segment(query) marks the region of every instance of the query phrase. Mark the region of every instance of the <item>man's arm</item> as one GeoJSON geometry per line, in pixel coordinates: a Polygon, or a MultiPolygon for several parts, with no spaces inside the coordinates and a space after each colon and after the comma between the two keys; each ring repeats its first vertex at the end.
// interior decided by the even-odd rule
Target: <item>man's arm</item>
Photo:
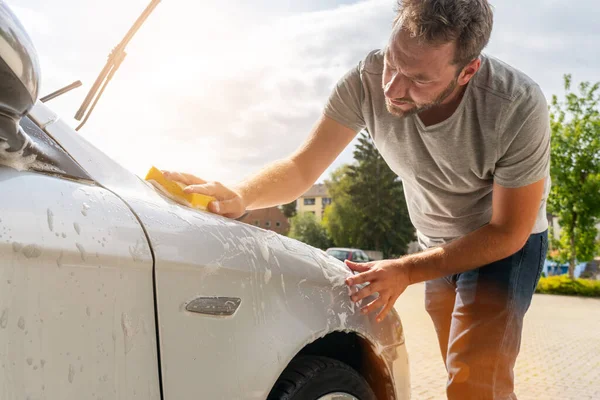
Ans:
{"type": "Polygon", "coordinates": [[[545,178],[537,182],[521,188],[506,188],[494,183],[493,191],[492,216],[490,223],[444,246],[406,257],[402,260],[406,267],[410,284],[429,280],[467,271],[505,258],[515,253],[525,245],[535,223],[539,210],[544,189],[545,178]]]}
{"type": "Polygon", "coordinates": [[[247,209],[259,209],[291,202],[307,191],[355,137],[357,133],[323,114],[313,129],[306,141],[288,158],[274,163],[268,166],[255,175],[234,187],[245,201],[247,209]]]}
{"type": "Polygon", "coordinates": [[[362,309],[363,314],[382,308],[377,317],[378,321],[382,320],[408,285],[471,270],[507,257],[515,253],[524,246],[535,223],[543,194],[545,178],[532,184],[518,188],[506,188],[494,183],[493,192],[492,218],[489,224],[446,245],[394,260],[386,260],[364,264],[357,264],[346,261],[347,266],[360,274],[347,278],[346,283],[350,286],[369,282],[369,284],[351,297],[355,303],[377,292],[380,296],[362,309]]]}
{"type": "Polygon", "coordinates": [[[179,181],[189,186],[184,190],[189,193],[198,193],[212,196],[218,199],[209,204],[209,211],[232,218],[238,218],[247,210],[265,208],[291,202],[307,191],[352,140],[357,132],[324,115],[318,121],[305,142],[290,157],[272,163],[257,173],[238,184],[229,188],[218,182],[207,182],[192,175],[174,172],[165,172],[166,177],[179,181]]]}

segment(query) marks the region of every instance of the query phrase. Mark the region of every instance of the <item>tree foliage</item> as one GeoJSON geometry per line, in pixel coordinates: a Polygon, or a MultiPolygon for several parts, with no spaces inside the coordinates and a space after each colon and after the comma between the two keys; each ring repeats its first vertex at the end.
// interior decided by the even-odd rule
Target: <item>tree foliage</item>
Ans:
{"type": "Polygon", "coordinates": [[[332,245],[331,241],[325,229],[312,213],[307,212],[295,215],[291,220],[291,228],[288,236],[303,242],[317,248],[325,250],[332,245]]]}
{"type": "Polygon", "coordinates": [[[285,216],[285,217],[289,219],[293,217],[297,214],[297,200],[292,201],[294,202],[287,203],[282,205],[281,208],[282,212],[285,216]]]}
{"type": "Polygon", "coordinates": [[[551,105],[551,168],[552,188],[548,203],[550,212],[558,217],[561,228],[560,238],[552,241],[552,247],[555,251],[554,259],[561,263],[570,262],[569,274],[572,279],[576,262],[590,261],[598,251],[596,224],[600,217],[600,115],[598,108],[600,82],[593,85],[586,81],[579,85],[579,95],[571,91],[571,75],[566,75],[564,79],[566,95],[564,100],[560,101],[554,95],[551,105]]]}
{"type": "Polygon", "coordinates": [[[327,185],[333,204],[326,210],[324,223],[336,246],[353,247],[381,251],[386,258],[405,254],[409,242],[414,240],[414,229],[409,219],[402,183],[397,176],[388,166],[376,148],[369,136],[361,134],[354,153],[355,163],[342,167],[333,173],[327,185]]]}

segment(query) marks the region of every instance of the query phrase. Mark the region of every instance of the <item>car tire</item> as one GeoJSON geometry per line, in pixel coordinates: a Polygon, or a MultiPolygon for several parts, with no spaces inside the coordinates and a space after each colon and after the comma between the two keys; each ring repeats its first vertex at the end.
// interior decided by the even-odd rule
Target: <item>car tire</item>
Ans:
{"type": "Polygon", "coordinates": [[[336,393],[348,394],[359,400],[376,400],[374,393],[367,382],[358,372],[348,365],[337,360],[319,356],[299,356],[290,362],[279,378],[268,396],[267,400],[317,400],[329,394],[336,393]]]}

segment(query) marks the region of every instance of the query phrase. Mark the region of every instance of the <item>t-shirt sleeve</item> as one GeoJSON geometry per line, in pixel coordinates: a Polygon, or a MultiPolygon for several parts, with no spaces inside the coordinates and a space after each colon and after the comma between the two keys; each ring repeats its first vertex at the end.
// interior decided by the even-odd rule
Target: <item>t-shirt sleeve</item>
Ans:
{"type": "Polygon", "coordinates": [[[547,102],[539,86],[532,84],[512,105],[507,111],[499,133],[498,161],[496,163],[494,175],[494,181],[503,187],[514,188],[525,186],[536,182],[546,177],[549,173],[550,159],[550,122],[547,102]]]}
{"type": "Polygon", "coordinates": [[[361,131],[366,126],[362,111],[361,105],[363,96],[362,91],[362,84],[360,74],[360,64],[353,68],[344,75],[337,83],[333,89],[323,111],[326,116],[357,132],[361,131]]]}

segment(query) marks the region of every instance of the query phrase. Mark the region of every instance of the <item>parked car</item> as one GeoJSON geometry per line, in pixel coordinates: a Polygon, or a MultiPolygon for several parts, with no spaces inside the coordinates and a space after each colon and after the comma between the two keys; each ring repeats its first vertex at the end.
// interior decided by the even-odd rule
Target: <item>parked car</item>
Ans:
{"type": "MultiPolygon", "coordinates": [[[[569,263],[560,264],[552,260],[546,259],[544,263],[543,270],[544,276],[550,276],[568,274],[569,270],[569,263]]],[[[586,262],[576,262],[574,272],[574,277],[577,278],[581,277],[582,273],[585,271],[587,264],[586,262]]]]}
{"type": "MultiPolygon", "coordinates": [[[[176,400],[257,399],[409,399],[409,370],[401,320],[395,311],[378,325],[372,315],[364,317],[350,300],[344,281],[351,273],[342,262],[302,243],[244,223],[176,204],[93,146],[38,99],[40,69],[35,51],[27,34],[4,2],[0,2],[0,159],[0,383],[1,400],[47,399],[51,400],[112,399],[176,400]]],[[[123,137],[140,133],[122,132],[123,137]]]]}
{"type": "Polygon", "coordinates": [[[339,260],[343,261],[348,260],[353,261],[358,263],[367,262],[371,261],[367,254],[363,250],[354,248],[328,248],[326,251],[327,254],[339,260]]]}

